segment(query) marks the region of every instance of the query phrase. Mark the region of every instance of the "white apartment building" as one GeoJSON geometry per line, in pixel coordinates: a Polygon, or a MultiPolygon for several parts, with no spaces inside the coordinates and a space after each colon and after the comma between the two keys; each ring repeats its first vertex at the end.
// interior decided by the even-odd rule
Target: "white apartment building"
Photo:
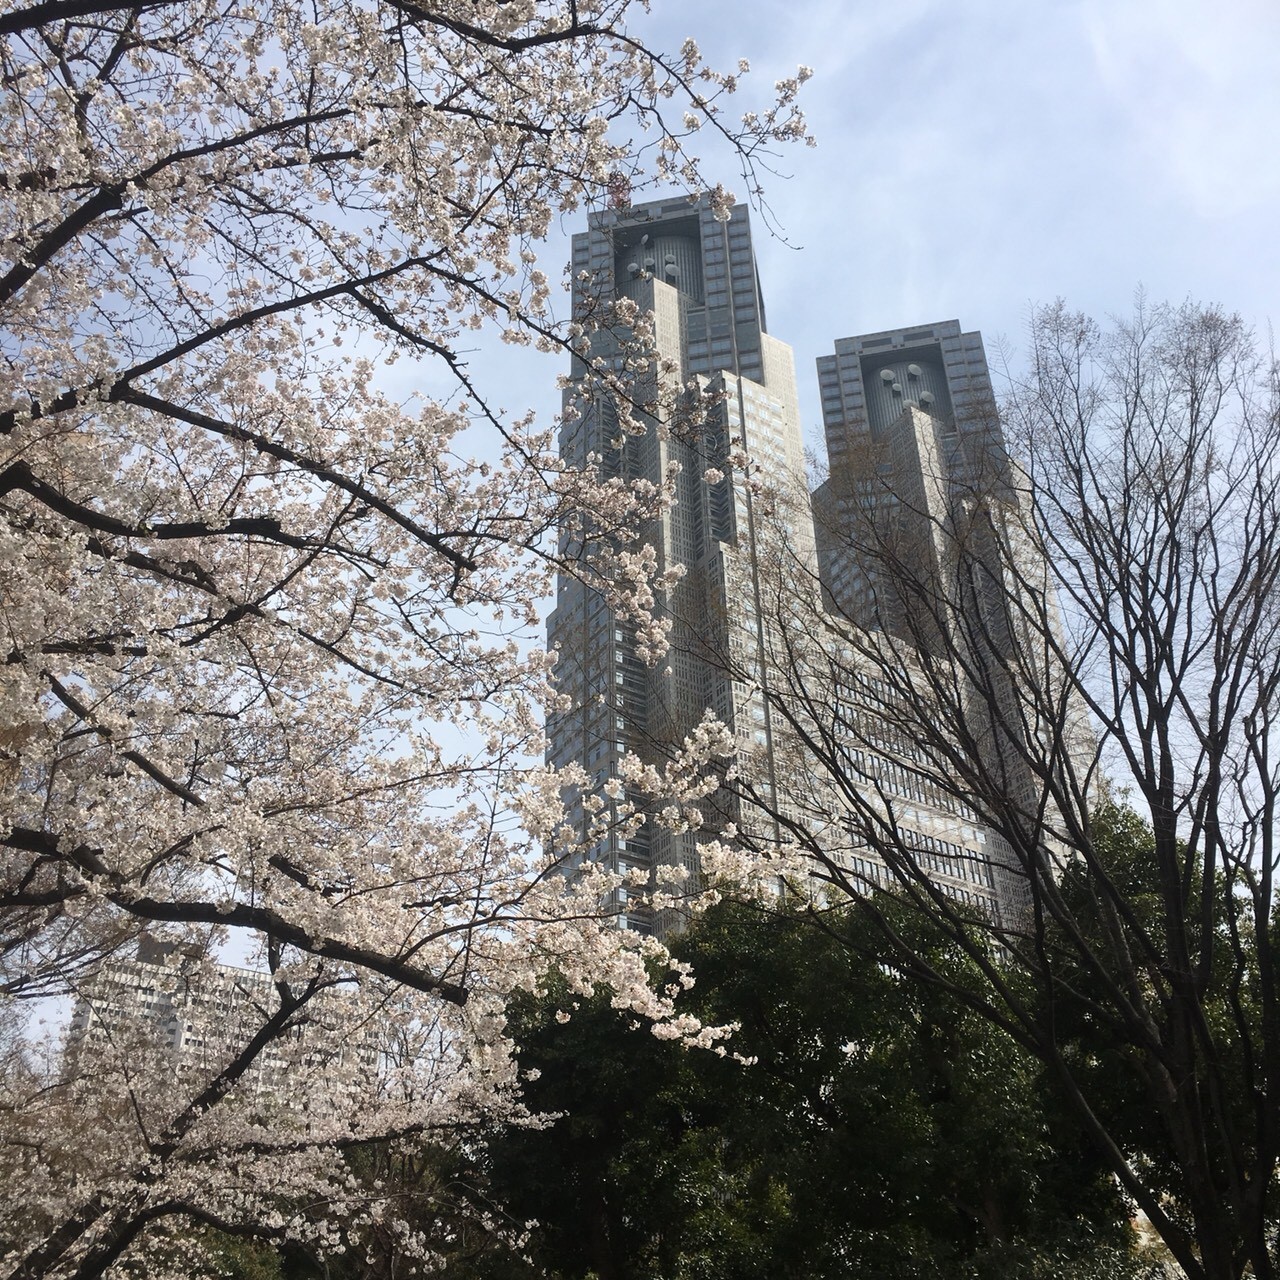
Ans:
{"type": "MultiPolygon", "coordinates": [[[[186,1082],[212,1077],[222,1070],[280,1003],[269,973],[204,961],[198,950],[144,936],[133,958],[110,958],[83,986],[75,1005],[67,1039],[67,1073],[92,1072],[103,1059],[144,1055],[150,1068],[186,1082]]],[[[237,1086],[241,1094],[294,1108],[316,1110],[335,1104],[350,1090],[349,1080],[375,1082],[380,1061],[375,1032],[346,1026],[344,1015],[351,1002],[338,988],[318,994],[308,1007],[306,1020],[260,1052],[237,1086]]]]}

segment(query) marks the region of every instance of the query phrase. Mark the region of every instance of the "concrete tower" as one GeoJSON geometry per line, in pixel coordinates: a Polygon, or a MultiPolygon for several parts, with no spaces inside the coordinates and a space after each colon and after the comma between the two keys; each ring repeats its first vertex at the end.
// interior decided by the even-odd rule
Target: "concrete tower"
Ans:
{"type": "Polygon", "coordinates": [[[874,539],[879,547],[919,573],[943,574],[948,514],[956,498],[977,491],[1013,497],[1012,478],[980,333],[963,333],[957,320],[836,340],[835,353],[817,359],[830,476],[814,496],[822,578],[839,612],[862,626],[900,631],[920,642],[927,630],[921,619],[902,615],[908,605],[870,567],[882,557],[860,553],[859,543],[874,539]]]}

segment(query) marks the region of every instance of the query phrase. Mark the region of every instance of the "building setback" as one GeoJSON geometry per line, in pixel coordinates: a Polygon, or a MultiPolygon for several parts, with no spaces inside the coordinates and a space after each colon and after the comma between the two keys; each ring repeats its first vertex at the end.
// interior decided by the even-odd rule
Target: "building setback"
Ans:
{"type": "Polygon", "coordinates": [[[910,620],[895,616],[899,605],[856,549],[858,521],[891,505],[903,555],[939,562],[936,533],[946,522],[946,511],[957,491],[984,484],[984,470],[1001,469],[1007,482],[1007,459],[980,333],[963,331],[956,320],[836,340],[834,354],[818,357],[817,367],[830,475],[814,495],[822,578],[839,613],[860,625],[905,631],[910,620]]]}

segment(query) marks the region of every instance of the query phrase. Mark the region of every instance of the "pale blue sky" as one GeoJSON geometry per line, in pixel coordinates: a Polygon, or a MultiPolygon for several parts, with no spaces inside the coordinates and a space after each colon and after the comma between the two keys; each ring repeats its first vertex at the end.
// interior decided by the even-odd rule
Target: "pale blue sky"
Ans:
{"type": "MultiPolygon", "coordinates": [[[[702,0],[688,4],[654,0],[652,14],[636,18],[634,32],[673,50],[693,34],[711,63],[729,70],[743,56],[754,68],[739,94],[739,110],[760,106],[764,90],[803,61],[816,71],[802,96],[819,147],[789,149],[767,189],[770,206],[793,248],[756,233],[770,331],[795,347],[807,443],[821,447],[813,362],[841,336],[952,317],[983,332],[990,353],[1000,337],[1017,353],[1030,307],[1059,297],[1100,319],[1127,311],[1139,284],[1156,300],[1194,298],[1240,311],[1265,343],[1280,311],[1280,5],[1272,0],[917,0],[702,0]]],[[[476,362],[506,408],[556,412],[559,363],[505,347],[476,354],[476,362]]],[[[563,267],[574,222],[545,249],[545,267],[554,274],[563,267]]],[[[714,157],[708,173],[742,190],[730,156],[714,157]]]]}
{"type": "MultiPolygon", "coordinates": [[[[758,216],[756,241],[771,333],[795,347],[807,444],[822,449],[814,360],[842,336],[951,318],[982,331],[990,354],[1002,338],[1016,358],[1031,306],[1059,298],[1099,319],[1128,312],[1138,285],[1154,300],[1217,302],[1244,315],[1265,346],[1280,306],[1280,0],[836,0],[655,0],[648,17],[637,9],[632,32],[672,52],[692,34],[712,64],[728,71],[744,56],[753,66],[737,98],[738,111],[761,107],[772,82],[806,62],[816,72],[801,96],[819,146],[787,150],[766,195],[790,246],[768,237],[758,216]]],[[[554,381],[564,362],[480,339],[471,363],[497,404],[513,412],[533,407],[548,420],[560,407],[554,381]]],[[[544,249],[542,266],[555,278],[567,263],[569,234],[586,226],[581,217],[566,222],[544,249]]],[[[712,153],[707,175],[743,192],[732,156],[712,153]]],[[[400,366],[391,383],[444,388],[429,369],[400,366]]]]}
{"type": "Polygon", "coordinates": [[[803,99],[819,148],[784,155],[781,166],[793,177],[769,184],[769,204],[796,250],[758,239],[770,330],[795,347],[809,440],[818,443],[813,360],[839,336],[954,317],[994,339],[1020,344],[1030,306],[1059,297],[1098,317],[1127,311],[1139,283],[1155,299],[1215,301],[1242,313],[1267,343],[1269,323],[1280,318],[1280,9],[1275,0],[945,0],[756,0],[750,3],[704,0],[686,6],[655,0],[651,28],[669,45],[693,33],[711,62],[727,66],[743,55],[766,86],[804,61],[816,71],[803,99]]]}

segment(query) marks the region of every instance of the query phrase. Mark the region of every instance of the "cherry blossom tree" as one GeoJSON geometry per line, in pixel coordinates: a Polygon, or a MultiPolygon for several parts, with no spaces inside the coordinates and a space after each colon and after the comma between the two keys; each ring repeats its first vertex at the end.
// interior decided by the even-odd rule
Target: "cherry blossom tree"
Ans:
{"type": "MultiPolygon", "coordinates": [[[[475,330],[551,352],[585,342],[583,328],[561,329],[535,248],[556,219],[655,183],[707,186],[685,142],[701,127],[731,144],[752,192],[773,145],[807,136],[794,99],[805,73],[779,83],[771,106],[736,119],[727,108],[740,76],[708,69],[692,41],[665,57],[632,35],[630,0],[313,0],[179,0],[120,5],[48,0],[0,15],[3,367],[0,397],[0,616],[6,677],[0,691],[0,1008],[9,1024],[20,999],[73,993],[146,930],[202,949],[206,964],[229,940],[270,967],[275,994],[214,1070],[181,1080],[122,1047],[60,1076],[15,1047],[1,1083],[0,1275],[91,1277],[142,1258],[148,1275],[196,1273],[189,1224],[337,1249],[395,1209],[345,1177],[337,1144],[416,1136],[513,1103],[501,999],[553,961],[572,983],[599,978],[661,1022],[671,1006],[645,984],[645,943],[598,926],[599,885],[566,886],[556,867],[574,848],[561,820],[562,777],[537,764],[550,658],[529,640],[557,572],[585,575],[661,650],[653,557],[635,535],[668,496],[565,467],[549,424],[499,410],[462,355],[475,330]],[[397,1049],[375,1081],[350,1073],[336,1104],[303,1120],[241,1087],[257,1058],[307,1023],[336,1042],[374,1024],[397,1049]],[[556,531],[573,523],[600,532],[587,556],[556,531]]],[[[293,1084],[305,1092],[316,1063],[299,1055],[293,1084]]],[[[627,315],[637,352],[644,359],[644,323],[627,315]]],[[[409,1241],[426,1267],[438,1241],[409,1241]]],[[[699,1034],[694,1025],[667,1018],[670,1035],[699,1034]]]]}

